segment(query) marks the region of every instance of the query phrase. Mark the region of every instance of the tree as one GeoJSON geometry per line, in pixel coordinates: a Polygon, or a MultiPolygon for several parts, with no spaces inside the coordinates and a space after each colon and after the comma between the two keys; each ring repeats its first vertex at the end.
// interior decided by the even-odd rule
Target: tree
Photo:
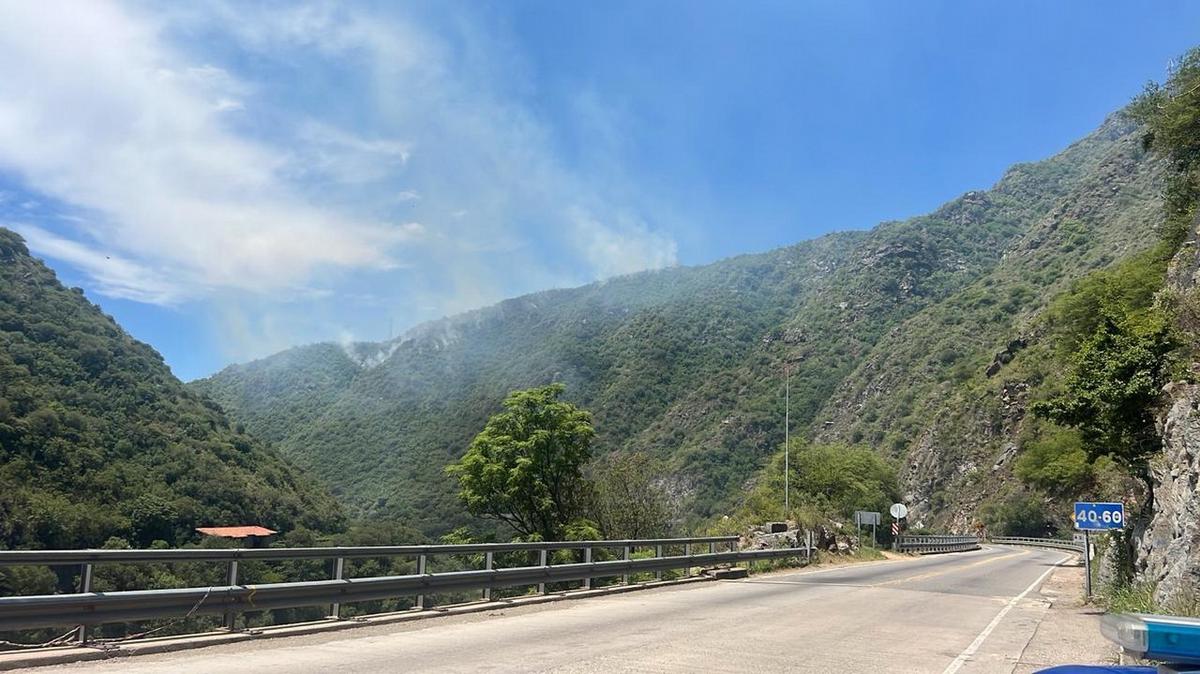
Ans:
{"type": "Polygon", "coordinates": [[[1035,494],[1015,493],[1002,500],[989,502],[981,508],[980,514],[987,526],[990,533],[994,535],[1011,536],[1043,537],[1054,530],[1054,521],[1048,513],[1045,502],[1035,494]]]}
{"type": "Polygon", "coordinates": [[[561,383],[510,393],[503,402],[504,411],[492,416],[471,443],[465,455],[445,470],[459,479],[459,497],[471,514],[496,519],[508,524],[525,538],[561,539],[567,524],[580,514],[587,490],[581,467],[591,458],[590,444],[594,436],[590,413],[559,399],[565,389],[561,383]]]}
{"type": "Polygon", "coordinates": [[[801,501],[815,504],[830,512],[849,517],[856,509],[882,511],[898,497],[898,481],[894,468],[875,452],[865,446],[809,445],[794,453],[792,459],[793,470],[792,489],[800,495],[801,501]]]}
{"type": "Polygon", "coordinates": [[[1171,366],[1168,356],[1176,345],[1166,318],[1151,312],[1147,316],[1117,318],[1109,314],[1104,315],[1092,335],[1084,341],[1075,357],[1064,393],[1049,400],[1035,403],[1032,408],[1035,414],[1080,431],[1083,447],[1091,461],[1107,455],[1140,478],[1150,487],[1149,458],[1161,449],[1161,439],[1156,430],[1154,411],[1164,384],[1170,379],[1171,366]]]}
{"type": "Polygon", "coordinates": [[[620,452],[596,461],[591,468],[592,490],[588,514],[597,524],[606,539],[630,539],[664,537],[667,533],[673,516],[672,504],[661,484],[661,467],[650,457],[642,453],[620,452]]]}
{"type": "Polygon", "coordinates": [[[1072,429],[1054,428],[1045,435],[1026,443],[1023,452],[1014,465],[1014,474],[1025,483],[1059,497],[1074,497],[1091,487],[1095,479],[1093,467],[1083,446],[1079,432],[1072,429]]]}

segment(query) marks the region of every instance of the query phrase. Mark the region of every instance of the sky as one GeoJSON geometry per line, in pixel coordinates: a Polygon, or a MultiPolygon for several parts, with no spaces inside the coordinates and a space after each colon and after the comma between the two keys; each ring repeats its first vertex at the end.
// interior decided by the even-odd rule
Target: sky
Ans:
{"type": "Polygon", "coordinates": [[[638,270],[703,263],[926,212],[966,191],[990,187],[1012,163],[1044,159],[1096,127],[1200,38],[1200,2],[787,2],[487,0],[418,2],[53,1],[0,0],[0,225],[18,231],[68,286],[78,286],[135,337],[155,346],[184,381],[306,342],[384,340],[420,323],[524,293],[582,284],[638,270]]]}

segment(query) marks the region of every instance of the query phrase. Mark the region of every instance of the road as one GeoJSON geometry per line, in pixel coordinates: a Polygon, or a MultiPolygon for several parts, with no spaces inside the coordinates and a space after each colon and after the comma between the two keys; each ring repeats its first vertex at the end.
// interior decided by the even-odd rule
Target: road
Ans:
{"type": "Polygon", "coordinates": [[[1048,610],[1039,588],[1067,555],[1061,552],[988,546],[979,551],[688,585],[532,606],[331,633],[234,644],[190,651],[60,666],[49,671],[153,673],[164,672],[395,672],[399,671],[608,672],[748,672],[1013,672],[1048,610]]]}

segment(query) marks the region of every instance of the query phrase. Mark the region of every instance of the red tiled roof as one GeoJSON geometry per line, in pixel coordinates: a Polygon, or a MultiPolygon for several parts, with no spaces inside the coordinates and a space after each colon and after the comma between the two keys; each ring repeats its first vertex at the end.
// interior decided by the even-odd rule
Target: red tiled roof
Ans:
{"type": "Polygon", "coordinates": [[[233,538],[243,538],[251,536],[269,536],[278,532],[259,526],[231,526],[229,527],[200,527],[196,529],[200,533],[213,536],[233,538]]]}

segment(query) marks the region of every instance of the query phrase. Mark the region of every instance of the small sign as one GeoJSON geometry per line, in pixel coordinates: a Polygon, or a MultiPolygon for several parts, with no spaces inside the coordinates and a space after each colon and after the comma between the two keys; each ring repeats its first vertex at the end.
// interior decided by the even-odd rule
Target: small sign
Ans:
{"type": "Polygon", "coordinates": [[[881,515],[879,512],[867,511],[855,511],[854,516],[856,526],[871,525],[879,525],[881,515]]]}
{"type": "Polygon", "coordinates": [[[1125,527],[1125,516],[1123,504],[1119,503],[1076,502],[1074,506],[1074,523],[1076,530],[1099,531],[1121,529],[1125,527]]]}
{"type": "Polygon", "coordinates": [[[890,507],[889,512],[894,519],[902,519],[906,517],[908,513],[907,507],[901,503],[895,503],[890,507]]]}

